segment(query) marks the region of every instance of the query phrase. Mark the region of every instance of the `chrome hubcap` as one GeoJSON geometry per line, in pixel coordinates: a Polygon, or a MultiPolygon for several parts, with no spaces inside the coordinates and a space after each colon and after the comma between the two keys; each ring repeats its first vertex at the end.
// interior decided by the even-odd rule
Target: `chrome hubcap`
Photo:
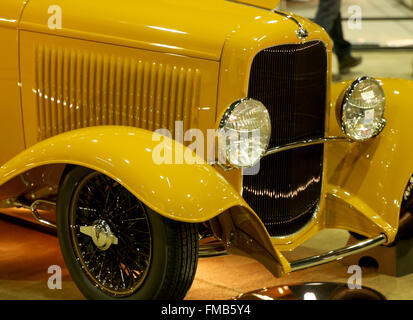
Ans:
{"type": "Polygon", "coordinates": [[[111,231],[109,224],[104,220],[98,220],[91,226],[80,226],[79,231],[84,234],[91,237],[93,241],[97,248],[103,251],[107,250],[112,244],[117,245],[118,243],[118,239],[111,231]]]}

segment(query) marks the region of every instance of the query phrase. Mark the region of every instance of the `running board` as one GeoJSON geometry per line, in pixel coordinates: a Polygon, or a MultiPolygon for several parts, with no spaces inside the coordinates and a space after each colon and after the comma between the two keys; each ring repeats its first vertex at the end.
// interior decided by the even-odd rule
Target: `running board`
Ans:
{"type": "Polygon", "coordinates": [[[324,254],[314,256],[294,261],[290,263],[291,271],[292,272],[320,265],[334,261],[339,260],[343,258],[372,248],[380,245],[386,242],[387,238],[384,234],[380,234],[379,236],[372,238],[367,239],[350,246],[331,251],[324,254]]]}

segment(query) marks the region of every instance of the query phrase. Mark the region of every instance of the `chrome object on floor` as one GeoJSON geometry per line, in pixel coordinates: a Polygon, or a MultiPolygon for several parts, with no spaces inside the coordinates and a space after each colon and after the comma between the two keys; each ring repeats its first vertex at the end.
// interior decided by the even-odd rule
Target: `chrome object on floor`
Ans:
{"type": "Polygon", "coordinates": [[[328,282],[312,282],[289,285],[282,285],[258,290],[242,294],[233,299],[236,300],[387,300],[379,291],[363,286],[359,289],[350,289],[348,284],[328,282]]]}

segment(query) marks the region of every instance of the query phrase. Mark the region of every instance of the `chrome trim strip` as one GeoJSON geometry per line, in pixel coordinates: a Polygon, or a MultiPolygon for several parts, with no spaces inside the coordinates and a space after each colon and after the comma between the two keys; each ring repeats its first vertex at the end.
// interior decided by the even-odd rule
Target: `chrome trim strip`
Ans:
{"type": "Polygon", "coordinates": [[[243,98],[234,102],[227,108],[222,117],[219,124],[218,130],[221,130],[225,125],[225,124],[229,118],[234,109],[240,104],[245,101],[252,100],[254,100],[250,98],[243,98]]]}
{"type": "Polygon", "coordinates": [[[328,137],[316,139],[303,140],[284,145],[279,146],[269,149],[264,153],[263,157],[273,154],[296,148],[325,143],[330,142],[354,142],[354,141],[347,137],[339,137],[331,136],[333,137],[328,137]]]}
{"type": "Polygon", "coordinates": [[[38,199],[31,204],[30,209],[31,210],[34,217],[39,222],[50,227],[54,228],[58,229],[57,228],[56,224],[48,220],[41,217],[37,209],[38,206],[43,203],[46,204],[54,206],[56,206],[56,204],[55,202],[39,199],[38,199]]]}
{"type": "Polygon", "coordinates": [[[56,224],[48,220],[41,217],[37,209],[40,204],[42,203],[47,204],[52,206],[56,206],[55,202],[39,199],[33,202],[30,206],[24,204],[17,201],[14,202],[13,205],[18,208],[22,208],[30,210],[34,218],[40,223],[47,226],[52,228],[57,229],[57,228],[56,224]]]}
{"type": "Polygon", "coordinates": [[[226,0],[226,1],[243,5],[272,12],[276,14],[278,14],[294,22],[299,28],[296,32],[297,37],[301,40],[305,40],[309,35],[308,31],[306,30],[300,22],[289,14],[276,10],[276,8],[272,9],[267,8],[257,5],[235,0],[226,0]]]}
{"type": "Polygon", "coordinates": [[[306,30],[300,22],[289,14],[280,11],[274,10],[273,11],[273,12],[287,18],[288,19],[294,22],[299,28],[296,32],[297,37],[301,40],[305,40],[309,35],[308,31],[306,30]]]}
{"type": "Polygon", "coordinates": [[[387,238],[385,234],[381,234],[374,238],[370,238],[357,243],[353,245],[328,252],[324,254],[318,255],[295,261],[290,263],[291,270],[292,272],[316,266],[341,259],[347,256],[359,253],[363,251],[367,250],[380,245],[386,242],[387,238]]]}

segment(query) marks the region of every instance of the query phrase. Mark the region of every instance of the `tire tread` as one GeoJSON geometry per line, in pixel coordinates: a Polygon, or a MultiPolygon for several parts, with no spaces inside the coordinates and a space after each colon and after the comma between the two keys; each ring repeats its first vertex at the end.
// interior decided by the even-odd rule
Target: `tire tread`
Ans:
{"type": "Polygon", "coordinates": [[[170,278],[166,280],[164,288],[160,294],[159,299],[174,299],[178,300],[183,299],[190,288],[196,273],[198,257],[198,250],[197,227],[195,224],[175,222],[177,221],[168,220],[168,229],[167,233],[168,249],[168,261],[170,261],[168,268],[170,271],[170,278]],[[181,246],[174,246],[173,243],[179,243],[181,246]]]}

